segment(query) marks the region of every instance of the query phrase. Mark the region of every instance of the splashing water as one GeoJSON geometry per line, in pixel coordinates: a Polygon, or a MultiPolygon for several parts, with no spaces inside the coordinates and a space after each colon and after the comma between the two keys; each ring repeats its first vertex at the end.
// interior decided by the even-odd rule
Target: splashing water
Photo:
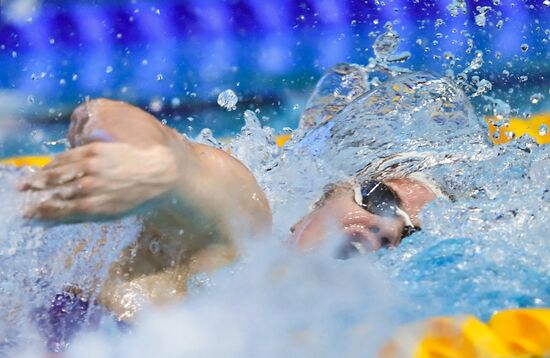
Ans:
{"type": "Polygon", "coordinates": [[[467,5],[465,1],[466,0],[453,0],[447,7],[452,17],[457,17],[460,13],[465,14],[467,13],[467,5]]]}
{"type": "MultiPolygon", "coordinates": [[[[47,307],[57,294],[72,286],[89,290],[83,295],[92,303],[98,290],[98,282],[105,276],[110,264],[124,247],[133,242],[142,227],[133,219],[128,219],[108,225],[94,224],[63,225],[52,227],[32,225],[21,218],[26,201],[32,199],[26,194],[20,194],[14,189],[17,182],[27,170],[0,167],[0,194],[5,204],[0,214],[1,234],[2,240],[0,244],[0,277],[1,307],[0,314],[2,318],[0,355],[4,356],[10,348],[30,344],[35,345],[43,339],[49,340],[56,332],[55,322],[48,321],[47,307]],[[29,322],[29,316],[33,317],[34,323],[29,322]],[[36,322],[42,322],[37,327],[36,322]]],[[[50,348],[57,350],[61,349],[67,344],[70,337],[56,341],[50,348]]],[[[95,308],[91,307],[90,318],[95,308]]]]}

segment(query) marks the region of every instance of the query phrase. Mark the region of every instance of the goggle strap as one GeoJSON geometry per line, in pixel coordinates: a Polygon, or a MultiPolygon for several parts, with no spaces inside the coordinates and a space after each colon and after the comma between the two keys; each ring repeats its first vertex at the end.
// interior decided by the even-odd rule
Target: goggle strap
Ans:
{"type": "Polygon", "coordinates": [[[398,207],[396,207],[396,215],[402,218],[405,222],[405,226],[407,226],[414,227],[414,226],[410,217],[407,213],[400,208],[398,207]]]}

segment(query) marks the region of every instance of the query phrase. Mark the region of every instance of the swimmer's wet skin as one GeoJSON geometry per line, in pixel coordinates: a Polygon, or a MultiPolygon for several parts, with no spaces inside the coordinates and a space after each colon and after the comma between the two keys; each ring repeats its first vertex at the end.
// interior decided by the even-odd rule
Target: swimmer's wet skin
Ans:
{"type": "Polygon", "coordinates": [[[20,184],[20,190],[39,192],[46,197],[29,208],[25,215],[30,219],[62,221],[80,221],[115,218],[140,210],[144,221],[144,229],[137,241],[137,254],[129,248],[113,266],[99,296],[99,301],[121,319],[130,319],[140,305],[136,303],[121,302],[128,292],[136,291],[135,299],[162,302],[184,295],[188,278],[199,272],[207,272],[231,262],[235,257],[238,238],[259,237],[270,231],[271,215],[267,200],[250,172],[238,161],[223,151],[189,141],[142,110],[124,103],[102,99],[88,102],[77,108],[71,119],[69,138],[72,149],[55,157],[50,163],[20,184]],[[153,252],[149,249],[151,241],[158,241],[160,249],[153,252]]]}

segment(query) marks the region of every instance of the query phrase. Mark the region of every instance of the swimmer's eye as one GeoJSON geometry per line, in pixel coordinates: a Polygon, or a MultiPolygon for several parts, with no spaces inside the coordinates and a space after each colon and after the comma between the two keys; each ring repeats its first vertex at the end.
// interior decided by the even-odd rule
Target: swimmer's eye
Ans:
{"type": "Polygon", "coordinates": [[[397,211],[400,205],[400,201],[396,193],[386,185],[380,181],[367,181],[362,183],[360,187],[356,188],[355,193],[355,200],[360,207],[373,214],[386,217],[397,216],[397,211]]]}
{"type": "MultiPolygon", "coordinates": [[[[355,188],[354,195],[354,199],[359,206],[372,214],[387,217],[400,217],[405,221],[405,226],[402,232],[401,239],[410,235],[421,229],[414,226],[408,214],[400,208],[401,201],[398,195],[387,185],[380,181],[365,181],[359,186],[355,188]]],[[[382,240],[386,239],[387,243],[382,242],[382,246],[388,246],[390,242],[386,237],[382,240]]]]}

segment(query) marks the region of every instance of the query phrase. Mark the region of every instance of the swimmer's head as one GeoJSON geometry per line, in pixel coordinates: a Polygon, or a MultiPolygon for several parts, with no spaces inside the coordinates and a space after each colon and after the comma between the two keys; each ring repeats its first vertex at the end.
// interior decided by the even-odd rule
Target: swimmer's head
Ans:
{"type": "Polygon", "coordinates": [[[424,206],[436,198],[436,194],[426,185],[417,180],[411,179],[389,179],[382,181],[365,181],[357,183],[341,183],[329,185],[321,199],[314,206],[312,211],[291,228],[293,240],[301,249],[308,249],[318,246],[327,239],[327,232],[331,232],[329,226],[335,223],[345,239],[335,256],[345,258],[390,246],[397,246],[403,238],[421,227],[418,215],[424,206]]]}

